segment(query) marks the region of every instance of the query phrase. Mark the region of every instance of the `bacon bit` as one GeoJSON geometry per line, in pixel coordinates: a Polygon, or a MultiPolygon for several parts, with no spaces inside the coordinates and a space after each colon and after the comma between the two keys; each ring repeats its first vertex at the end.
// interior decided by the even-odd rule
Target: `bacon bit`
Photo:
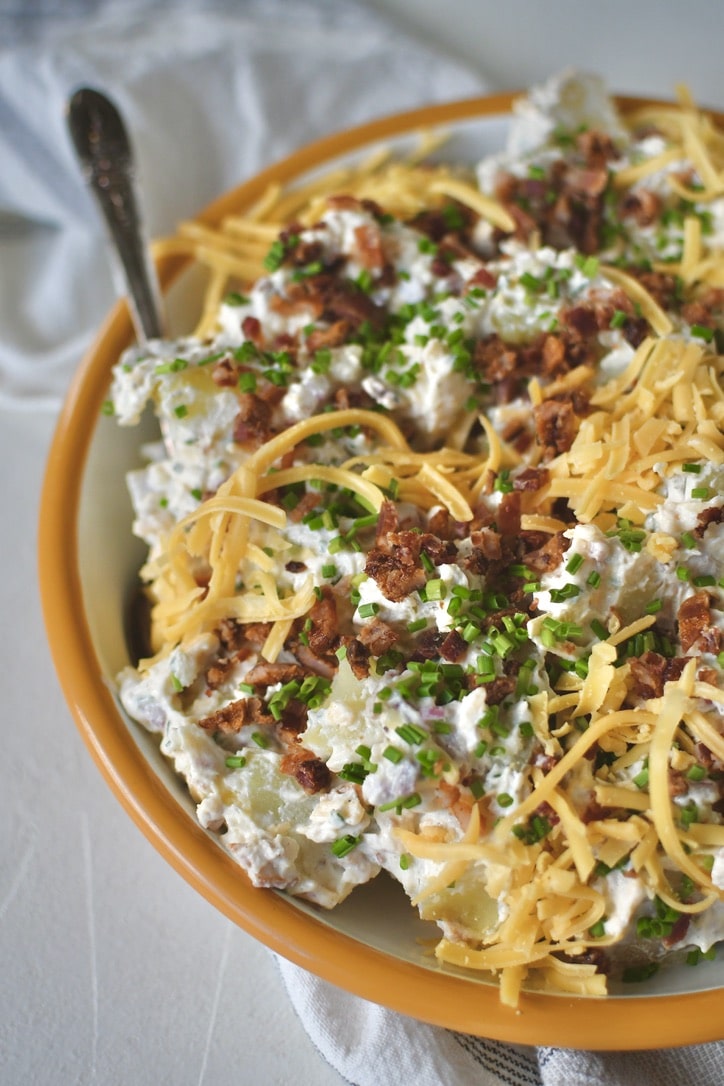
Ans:
{"type": "Polygon", "coordinates": [[[369,667],[370,649],[363,643],[361,639],[351,637],[343,639],[347,651],[346,658],[355,677],[362,680],[369,675],[369,667]]]}
{"type": "Polygon", "coordinates": [[[596,312],[592,307],[584,305],[577,305],[564,308],[558,314],[559,321],[573,331],[581,338],[589,338],[597,334],[599,328],[599,324],[596,312]]]}
{"type": "Polygon", "coordinates": [[[545,457],[551,458],[557,454],[568,451],[571,447],[577,431],[576,418],[572,403],[568,400],[549,399],[536,406],[533,411],[535,423],[537,441],[543,448],[545,457]]]}
{"type": "Polygon", "coordinates": [[[428,520],[428,527],[431,533],[435,535],[440,539],[449,540],[461,539],[467,537],[469,526],[467,523],[454,520],[446,508],[440,507],[433,512],[428,520]]]}
{"type": "Polygon", "coordinates": [[[722,310],[720,304],[714,309],[702,299],[689,302],[681,308],[681,314],[684,320],[691,325],[699,325],[711,328],[716,330],[718,324],[716,309],[722,310]]]}
{"type": "Polygon", "coordinates": [[[632,680],[631,693],[635,696],[646,700],[661,697],[664,692],[664,687],[667,682],[676,681],[680,676],[686,662],[684,658],[679,657],[670,659],[652,651],[647,651],[639,657],[635,657],[630,660],[630,675],[632,680]]]}
{"type": "Polygon", "coordinates": [[[662,943],[666,948],[670,948],[683,941],[688,931],[691,920],[691,914],[683,913],[674,921],[670,933],[662,938],[662,943]]]}
{"type": "Polygon", "coordinates": [[[496,383],[512,376],[518,367],[518,356],[515,348],[507,344],[496,333],[476,341],[473,354],[473,362],[485,380],[491,383],[496,383]]]}
{"type": "Polygon", "coordinates": [[[272,409],[269,404],[254,393],[245,392],[239,394],[239,411],[234,422],[233,439],[237,444],[246,445],[257,448],[269,439],[272,433],[271,426],[272,409]]]}
{"type": "Polygon", "coordinates": [[[561,531],[548,537],[547,541],[535,549],[525,554],[523,560],[526,566],[535,572],[543,573],[555,569],[559,566],[566,551],[570,545],[570,540],[566,538],[561,531]]]}
{"type": "Polygon", "coordinates": [[[372,655],[378,657],[387,652],[398,640],[398,636],[395,630],[383,620],[376,616],[372,620],[364,625],[359,632],[358,638],[361,643],[368,648],[372,655]]]}
{"type": "Polygon", "coordinates": [[[678,288],[677,282],[674,276],[664,272],[639,270],[634,267],[628,270],[630,275],[634,276],[660,307],[669,310],[677,308],[678,288]]]}
{"type": "Polygon", "coordinates": [[[373,399],[362,389],[358,389],[342,387],[335,390],[333,398],[333,401],[337,410],[347,410],[351,408],[371,409],[374,404],[373,399]]]}
{"type": "Polygon", "coordinates": [[[368,554],[364,571],[375,580],[384,596],[394,602],[400,602],[414,591],[422,587],[426,581],[426,575],[419,559],[419,549],[415,552],[409,549],[401,548],[391,553],[386,552],[379,547],[373,547],[368,554]]]}
{"type": "Polygon", "coordinates": [[[607,134],[595,129],[587,129],[576,136],[576,144],[589,166],[599,168],[603,167],[609,162],[619,158],[619,154],[611,137],[607,134]]]}
{"type": "Polygon", "coordinates": [[[251,315],[244,317],[241,328],[245,338],[253,343],[258,348],[262,348],[263,344],[263,336],[262,327],[259,319],[251,315]]]}
{"type": "Polygon", "coordinates": [[[710,597],[708,592],[701,591],[684,600],[680,606],[677,617],[680,641],[684,654],[694,645],[699,642],[701,650],[715,653],[719,651],[721,640],[721,631],[711,623],[710,597]]]}
{"type": "Polygon", "coordinates": [[[384,499],[380,508],[376,528],[376,542],[378,542],[391,533],[399,529],[399,519],[397,509],[393,502],[384,499]]]}
{"type": "Polygon", "coordinates": [[[317,281],[324,314],[330,319],[346,319],[354,331],[362,324],[368,322],[374,328],[382,327],[385,320],[385,310],[374,303],[370,297],[350,281],[329,277],[320,276],[307,280],[313,287],[317,281]]]}
{"type": "Polygon", "coordinates": [[[316,601],[308,613],[312,624],[308,634],[309,646],[316,656],[323,656],[335,648],[339,642],[337,608],[335,599],[329,587],[325,586],[322,590],[322,598],[316,601]]]}
{"type": "Polygon", "coordinates": [[[412,659],[418,660],[423,659],[432,659],[439,655],[439,647],[444,635],[434,627],[430,627],[420,632],[415,641],[415,649],[412,659]]]}
{"type": "Polygon", "coordinates": [[[334,322],[325,329],[315,328],[307,338],[306,343],[307,348],[311,352],[326,348],[333,348],[341,345],[347,340],[350,330],[350,326],[348,322],[342,319],[334,322]]]}
{"type": "Polygon", "coordinates": [[[513,480],[514,490],[523,492],[536,491],[545,487],[548,483],[551,476],[547,468],[528,467],[515,476],[513,480]]]}
{"type": "Polygon", "coordinates": [[[382,236],[378,224],[363,224],[356,227],[354,231],[354,255],[361,266],[369,270],[381,271],[385,263],[385,256],[382,246],[382,236]]]}
{"type": "Polygon", "coordinates": [[[668,790],[671,798],[684,795],[689,791],[689,783],[683,774],[675,770],[669,770],[668,779],[668,790]]]}
{"type": "Polygon", "coordinates": [[[232,651],[238,650],[248,638],[247,632],[249,627],[244,627],[234,619],[222,619],[216,632],[222,644],[228,649],[232,651]]]}
{"type": "Polygon", "coordinates": [[[290,262],[297,267],[303,267],[321,260],[324,255],[324,250],[320,241],[302,241],[301,239],[289,254],[290,262]]]}
{"type": "Polygon", "coordinates": [[[234,659],[228,657],[216,661],[210,665],[205,674],[205,680],[207,689],[211,690],[215,689],[224,682],[235,662],[234,659]]]}
{"type": "Polygon", "coordinates": [[[296,506],[292,509],[288,511],[288,516],[291,521],[295,523],[301,522],[305,515],[317,507],[319,503],[319,496],[311,491],[307,491],[300,499],[296,506]]]}
{"type": "Polygon", "coordinates": [[[645,189],[639,189],[635,192],[629,192],[622,200],[619,205],[619,212],[622,217],[633,217],[639,227],[649,226],[660,216],[662,208],[661,198],[655,192],[645,189]]]}
{"type": "Polygon", "coordinates": [[[279,768],[282,773],[294,777],[307,794],[315,794],[321,791],[328,789],[331,783],[331,772],[325,763],[303,747],[299,746],[291,746],[282,758],[279,764],[279,768]]]}
{"type": "MultiPolygon", "coordinates": [[[[486,701],[488,705],[495,705],[499,704],[508,696],[514,692],[516,684],[516,680],[508,676],[498,676],[490,682],[483,684],[486,692],[486,701]]],[[[473,673],[470,677],[473,682],[473,686],[481,684],[476,682],[476,677],[473,673]]]]}
{"type": "Polygon", "coordinates": [[[305,669],[297,663],[269,662],[262,660],[251,669],[245,677],[245,682],[253,686],[267,687],[279,683],[285,684],[294,680],[304,679],[305,669]]]}
{"type": "Polygon", "coordinates": [[[261,698],[253,696],[237,700],[225,707],[216,711],[198,722],[199,726],[206,731],[227,734],[238,733],[244,725],[253,723],[265,725],[274,724],[274,717],[266,710],[265,705],[261,698]]]}
{"type": "Polygon", "coordinates": [[[227,356],[217,361],[213,366],[211,373],[212,379],[219,387],[237,387],[239,375],[241,371],[227,356]]]}
{"type": "Polygon", "coordinates": [[[465,293],[468,293],[472,288],[494,289],[497,284],[497,277],[486,268],[482,267],[476,271],[472,277],[468,280],[465,293]]]}
{"type": "Polygon", "coordinates": [[[439,653],[442,658],[450,662],[456,662],[462,658],[466,653],[468,648],[467,644],[457,630],[452,630],[445,635],[439,647],[439,653]]]}
{"type": "Polygon", "coordinates": [[[521,529],[521,501],[520,492],[514,490],[503,495],[499,505],[496,518],[497,528],[502,536],[517,536],[521,529]]]}
{"type": "Polygon", "coordinates": [[[310,672],[332,680],[337,672],[337,661],[334,657],[331,659],[317,656],[310,647],[298,642],[294,647],[294,654],[303,666],[306,672],[310,672]]]}
{"type": "Polygon", "coordinates": [[[471,532],[469,537],[474,548],[479,551],[487,563],[501,560],[502,554],[502,540],[499,532],[491,528],[486,527],[471,532]]]}
{"type": "Polygon", "coordinates": [[[270,308],[281,315],[288,316],[307,313],[312,321],[321,319],[324,309],[323,300],[320,294],[318,283],[322,276],[314,276],[285,284],[285,295],[273,294],[269,300],[270,308]]]}

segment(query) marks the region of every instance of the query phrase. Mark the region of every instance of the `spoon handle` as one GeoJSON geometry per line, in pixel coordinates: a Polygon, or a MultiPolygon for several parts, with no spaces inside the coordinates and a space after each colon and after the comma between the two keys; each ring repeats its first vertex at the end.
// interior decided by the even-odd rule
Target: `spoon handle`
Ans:
{"type": "Polygon", "coordinates": [[[160,295],[156,274],[143,232],[136,190],[135,170],[131,145],[122,119],[115,105],[96,89],[82,88],[74,93],[68,104],[68,127],[86,181],[98,202],[121,265],[129,298],[131,314],[139,342],[162,337],[164,333],[160,295]]]}

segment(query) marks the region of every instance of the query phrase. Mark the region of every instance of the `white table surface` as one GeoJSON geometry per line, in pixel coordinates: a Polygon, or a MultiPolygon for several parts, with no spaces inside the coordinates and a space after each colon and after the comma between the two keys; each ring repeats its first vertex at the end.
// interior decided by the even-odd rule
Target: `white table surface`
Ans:
{"type": "MultiPolygon", "coordinates": [[[[272,955],[219,914],[168,866],[129,820],[95,768],[76,731],[57,684],[45,640],[36,585],[37,505],[46,452],[54,424],[51,412],[0,413],[0,489],[4,513],[0,539],[0,636],[3,694],[0,851],[0,1083],[63,1086],[79,1083],[192,1086],[295,1083],[301,1086],[335,1086],[342,1081],[315,1050],[292,1011],[272,955]]],[[[724,107],[721,55],[724,8],[717,0],[687,0],[687,5],[614,1],[594,7],[580,0],[544,4],[514,0],[494,4],[456,0],[366,0],[471,62],[478,56],[495,89],[523,85],[573,61],[604,72],[613,86],[625,92],[667,94],[677,80],[687,81],[701,101],[724,107]],[[654,25],[656,40],[641,35],[645,25],[654,25]]]]}

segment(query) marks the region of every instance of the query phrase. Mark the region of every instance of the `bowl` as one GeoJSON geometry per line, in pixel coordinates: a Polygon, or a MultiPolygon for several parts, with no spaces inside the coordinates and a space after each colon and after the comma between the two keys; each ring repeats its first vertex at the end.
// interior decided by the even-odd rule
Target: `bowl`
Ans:
{"type": "MultiPolygon", "coordinates": [[[[48,457],[40,514],[40,586],[49,642],[64,694],[82,736],[100,770],[125,809],[162,856],[217,909],[262,943],[304,968],[361,997],[440,1026],[502,1041],[590,1049],[634,1049],[706,1042],[721,1037],[720,1009],[724,986],[724,960],[694,971],[683,966],[664,969],[644,987],[616,989],[604,999],[524,992],[517,1011],[501,1005],[497,985],[474,974],[438,964],[428,950],[437,929],[419,920],[398,886],[384,877],[359,889],[329,914],[277,891],[255,889],[217,839],[198,825],[189,795],[159,751],[156,740],[127,718],[114,695],[113,677],[129,660],[126,619],[144,549],[131,533],[132,512],[123,477],[140,462],[139,446],[155,432],[152,419],[125,431],[102,414],[112,366],[134,337],[127,307],[122,301],[113,308],[72,381],[48,457]]],[[[364,157],[381,144],[401,148],[414,145],[420,129],[447,134],[443,156],[473,162],[503,145],[513,94],[443,104],[390,117],[325,138],[303,148],[222,197],[197,217],[211,226],[228,214],[250,208],[272,182],[296,183],[337,164],[364,157]]],[[[192,287],[180,258],[161,260],[158,271],[175,324],[192,287]]],[[[617,99],[622,110],[643,104],[637,99],[617,99]]]]}

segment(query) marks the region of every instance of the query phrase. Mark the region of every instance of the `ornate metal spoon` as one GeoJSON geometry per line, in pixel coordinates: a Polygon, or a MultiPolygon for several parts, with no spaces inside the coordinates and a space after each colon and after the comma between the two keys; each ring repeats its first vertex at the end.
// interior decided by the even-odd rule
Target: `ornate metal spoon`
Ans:
{"type": "Polygon", "coordinates": [[[81,88],[73,94],[68,104],[67,117],[69,130],[87,183],[97,200],[106,223],[121,266],[130,303],[131,314],[139,341],[162,337],[164,332],[160,291],[144,234],[136,191],[136,181],[133,154],[124,123],[117,108],[105,95],[91,88],[81,88]]]}

